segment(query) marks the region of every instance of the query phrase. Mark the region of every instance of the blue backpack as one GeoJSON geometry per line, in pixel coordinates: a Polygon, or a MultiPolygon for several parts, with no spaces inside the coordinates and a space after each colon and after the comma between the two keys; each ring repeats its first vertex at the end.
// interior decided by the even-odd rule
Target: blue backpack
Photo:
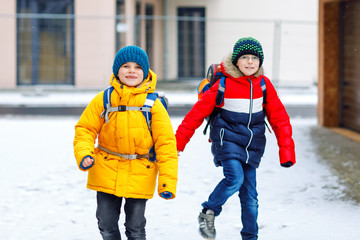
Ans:
{"type": "MultiPolygon", "coordinates": [[[[151,113],[151,109],[156,99],[159,99],[167,111],[168,107],[168,101],[163,92],[148,93],[144,104],[142,107],[128,106],[122,105],[113,107],[111,104],[111,94],[114,89],[112,86],[104,90],[103,101],[104,106],[104,110],[101,115],[102,118],[105,118],[105,122],[108,123],[109,119],[108,117],[111,112],[127,111],[131,110],[136,111],[141,111],[143,114],[147,123],[150,134],[152,134],[151,125],[152,116],[151,113]]],[[[132,155],[117,153],[111,151],[99,145],[98,144],[99,149],[109,153],[115,155],[128,159],[144,158],[148,158],[152,162],[156,162],[156,154],[154,148],[149,149],[149,154],[142,155],[136,154],[132,155]]]]}

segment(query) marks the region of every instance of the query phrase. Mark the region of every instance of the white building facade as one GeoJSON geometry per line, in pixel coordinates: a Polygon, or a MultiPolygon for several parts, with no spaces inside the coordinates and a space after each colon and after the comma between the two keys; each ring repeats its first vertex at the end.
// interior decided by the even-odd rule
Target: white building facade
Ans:
{"type": "Polygon", "coordinates": [[[77,89],[102,88],[107,85],[111,74],[113,58],[119,49],[127,45],[139,45],[149,54],[150,66],[158,75],[159,81],[170,81],[199,80],[204,76],[209,64],[219,62],[232,51],[233,44],[241,37],[251,36],[259,40],[263,45],[265,56],[264,66],[266,75],[279,85],[295,85],[308,86],[317,82],[317,31],[318,3],[311,0],[295,1],[280,0],[274,1],[258,0],[254,1],[234,0],[217,1],[213,0],[104,0],[9,0],[0,2],[0,29],[2,34],[0,48],[0,89],[16,89],[20,87],[46,86],[53,87],[66,86],[77,89]]]}

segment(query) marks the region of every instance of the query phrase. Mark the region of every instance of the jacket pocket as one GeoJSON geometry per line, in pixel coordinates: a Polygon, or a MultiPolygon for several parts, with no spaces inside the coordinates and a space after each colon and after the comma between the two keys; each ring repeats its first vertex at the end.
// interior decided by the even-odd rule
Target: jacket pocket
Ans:
{"type": "Polygon", "coordinates": [[[157,164],[149,161],[145,159],[138,159],[134,160],[130,160],[130,164],[131,166],[129,170],[129,176],[128,187],[130,192],[132,193],[141,194],[139,193],[146,194],[153,194],[155,190],[157,174],[158,170],[157,168],[157,164]]]}

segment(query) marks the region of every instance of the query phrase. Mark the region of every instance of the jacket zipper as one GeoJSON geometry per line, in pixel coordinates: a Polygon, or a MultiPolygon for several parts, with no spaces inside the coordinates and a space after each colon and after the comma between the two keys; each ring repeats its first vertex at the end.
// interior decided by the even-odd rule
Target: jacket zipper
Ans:
{"type": "Polygon", "coordinates": [[[248,143],[245,149],[247,155],[246,164],[248,164],[249,160],[249,153],[248,149],[252,141],[253,137],[253,132],[250,127],[251,120],[252,120],[253,102],[253,85],[251,79],[249,78],[248,80],[250,84],[250,98],[249,115],[249,120],[247,126],[247,127],[250,132],[250,138],[248,143]]]}

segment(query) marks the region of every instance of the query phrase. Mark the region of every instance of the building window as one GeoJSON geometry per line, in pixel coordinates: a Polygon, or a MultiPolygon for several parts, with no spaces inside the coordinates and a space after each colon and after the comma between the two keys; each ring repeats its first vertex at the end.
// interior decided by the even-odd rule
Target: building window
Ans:
{"type": "Polygon", "coordinates": [[[205,15],[205,8],[195,8],[179,7],[178,10],[178,15],[180,18],[178,24],[178,77],[181,79],[189,79],[201,77],[204,75],[205,67],[205,23],[204,19],[205,15]],[[184,20],[180,17],[186,17],[184,20]]]}
{"type": "Polygon", "coordinates": [[[146,50],[150,63],[153,62],[153,54],[154,34],[154,21],[153,17],[154,13],[154,9],[153,5],[149,4],[146,4],[145,12],[146,18],[145,26],[146,24],[145,31],[145,35],[146,41],[145,39],[146,50]]]}
{"type": "Polygon", "coordinates": [[[135,29],[134,32],[135,36],[134,37],[135,41],[135,45],[140,46],[141,46],[141,4],[140,2],[136,2],[135,9],[135,18],[134,25],[135,29]]]}
{"type": "Polygon", "coordinates": [[[17,81],[19,85],[58,84],[74,84],[74,6],[73,0],[17,0],[17,81]]]}
{"type": "Polygon", "coordinates": [[[117,0],[116,3],[116,46],[116,51],[126,46],[125,45],[126,43],[125,34],[128,30],[128,26],[126,22],[125,15],[125,5],[124,0],[117,0]]]}

